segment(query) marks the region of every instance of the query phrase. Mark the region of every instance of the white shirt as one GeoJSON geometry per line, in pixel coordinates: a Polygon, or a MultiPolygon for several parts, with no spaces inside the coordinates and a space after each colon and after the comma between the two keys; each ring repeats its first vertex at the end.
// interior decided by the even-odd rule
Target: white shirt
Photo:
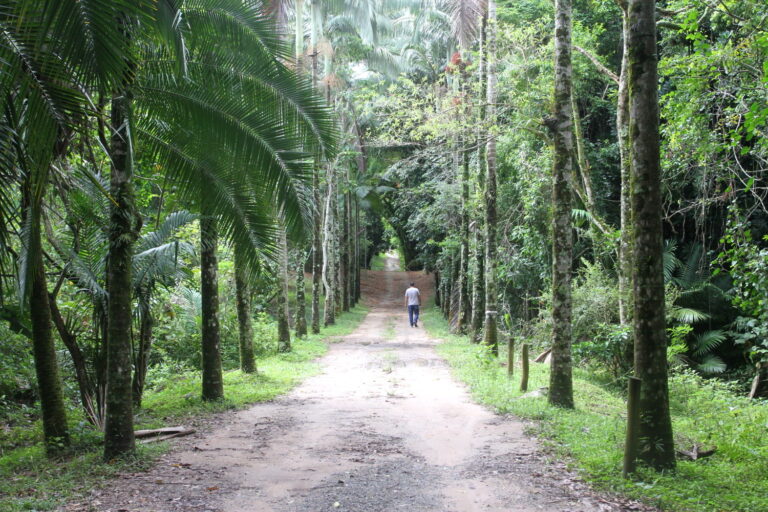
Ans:
{"type": "Polygon", "coordinates": [[[417,305],[421,304],[420,303],[420,293],[417,287],[410,287],[405,291],[405,296],[407,299],[407,306],[417,305]]]}

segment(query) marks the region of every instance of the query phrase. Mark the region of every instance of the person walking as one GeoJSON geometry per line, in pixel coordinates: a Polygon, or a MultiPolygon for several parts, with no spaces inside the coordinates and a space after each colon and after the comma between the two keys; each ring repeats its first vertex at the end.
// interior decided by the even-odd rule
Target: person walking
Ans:
{"type": "Polygon", "coordinates": [[[411,327],[418,327],[419,309],[421,302],[420,292],[418,288],[415,287],[415,283],[411,282],[409,287],[405,292],[405,304],[407,308],[410,323],[411,327]]]}

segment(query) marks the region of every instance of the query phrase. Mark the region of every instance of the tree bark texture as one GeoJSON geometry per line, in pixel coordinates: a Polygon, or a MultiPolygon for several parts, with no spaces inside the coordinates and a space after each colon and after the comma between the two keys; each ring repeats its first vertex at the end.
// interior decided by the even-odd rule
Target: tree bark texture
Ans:
{"type": "Polygon", "coordinates": [[[487,97],[488,91],[487,83],[488,41],[487,37],[488,25],[488,10],[486,2],[481,12],[479,46],[478,76],[480,85],[479,96],[479,119],[477,135],[477,156],[478,172],[477,189],[479,210],[476,214],[474,265],[474,276],[472,296],[471,337],[472,343],[479,343],[483,335],[482,331],[485,318],[485,242],[484,238],[485,222],[485,192],[486,156],[488,125],[487,97]]]}
{"type": "Polygon", "coordinates": [[[313,194],[314,212],[313,216],[312,283],[311,324],[311,332],[317,335],[320,331],[320,303],[322,291],[322,277],[324,262],[322,244],[322,237],[321,230],[322,220],[321,211],[322,213],[319,185],[319,172],[316,164],[313,176],[313,194]]]}
{"type": "Polygon", "coordinates": [[[278,333],[278,352],[291,352],[291,344],[288,303],[288,250],[286,232],[284,226],[280,226],[280,245],[279,252],[278,275],[277,311],[278,333]]]}
{"type": "Polygon", "coordinates": [[[248,279],[248,273],[241,255],[235,250],[234,262],[235,272],[236,304],[238,321],[240,368],[244,373],[252,373],[256,372],[256,367],[254,354],[252,317],[251,304],[251,294],[250,285],[248,279]]]}
{"type": "Polygon", "coordinates": [[[629,115],[632,161],[632,210],[634,229],[634,255],[633,274],[635,362],[635,375],[642,380],[640,404],[640,431],[641,445],[639,458],[655,470],[671,469],[675,467],[675,454],[669,408],[664,301],[662,214],[660,164],[658,87],[655,6],[654,0],[630,0],[628,12],[629,32],[629,115]]]}
{"type": "Polygon", "coordinates": [[[492,351],[494,355],[498,355],[498,326],[496,267],[496,223],[497,219],[496,198],[497,183],[496,170],[496,140],[494,134],[496,91],[495,54],[496,8],[494,0],[488,0],[487,55],[487,111],[489,130],[486,151],[485,206],[485,306],[484,343],[492,351]]]}
{"type": "MultiPolygon", "coordinates": [[[[456,331],[460,333],[466,332],[470,317],[470,310],[469,261],[470,257],[469,250],[469,232],[470,212],[469,181],[470,177],[469,168],[469,151],[466,147],[468,140],[466,128],[462,128],[463,132],[459,139],[458,157],[460,166],[461,196],[460,266],[459,275],[459,304],[456,331]]],[[[461,73],[460,99],[465,105],[463,109],[457,109],[458,113],[466,119],[468,111],[466,107],[467,97],[467,78],[463,72],[461,73]]]]}
{"type": "Polygon", "coordinates": [[[295,333],[297,338],[301,338],[307,336],[306,304],[304,270],[306,259],[306,252],[302,249],[296,250],[296,299],[297,303],[295,315],[295,333]]]}
{"type": "Polygon", "coordinates": [[[617,0],[622,10],[623,32],[623,52],[621,68],[619,77],[616,124],[620,161],[620,230],[618,279],[619,289],[619,313],[621,325],[627,325],[631,322],[632,316],[631,292],[632,288],[631,278],[632,270],[632,242],[631,193],[631,142],[629,136],[629,105],[628,82],[629,53],[628,44],[629,36],[628,7],[625,0],[617,0]]]}
{"type": "Polygon", "coordinates": [[[29,299],[33,352],[40,401],[44,440],[47,453],[54,454],[69,443],[70,439],[68,431],[66,410],[53,336],[51,313],[42,253],[41,232],[41,199],[31,189],[29,177],[24,184],[24,215],[29,217],[29,235],[27,251],[31,281],[29,299]]]}
{"type": "Polygon", "coordinates": [[[571,283],[573,240],[571,220],[571,183],[573,168],[573,126],[571,96],[572,65],[571,60],[572,0],[556,0],[555,35],[555,76],[553,140],[554,144],[553,189],[553,246],[552,307],[553,329],[552,358],[548,399],[550,404],[573,409],[571,341],[572,336],[571,283]]]}
{"type": "Polygon", "coordinates": [[[217,246],[218,242],[217,221],[206,206],[210,198],[206,199],[205,194],[201,202],[200,230],[201,234],[201,283],[202,329],[201,345],[202,351],[202,398],[209,401],[221,399],[224,395],[220,343],[217,246]]]}
{"type": "Polygon", "coordinates": [[[335,297],[333,272],[334,268],[333,247],[333,218],[335,211],[335,203],[332,199],[335,193],[333,175],[329,168],[328,187],[326,201],[323,234],[323,263],[322,276],[325,293],[324,314],[324,325],[326,326],[335,324],[335,306],[334,301],[335,297]]]}
{"type": "Polygon", "coordinates": [[[112,101],[111,121],[114,131],[111,140],[111,151],[112,167],[110,181],[110,197],[109,251],[107,261],[107,290],[108,294],[107,323],[107,368],[104,458],[108,460],[131,454],[136,450],[133,429],[132,364],[131,352],[132,304],[132,264],[133,246],[137,236],[135,197],[132,185],[132,173],[133,169],[130,126],[131,116],[131,95],[125,90],[112,101]]]}

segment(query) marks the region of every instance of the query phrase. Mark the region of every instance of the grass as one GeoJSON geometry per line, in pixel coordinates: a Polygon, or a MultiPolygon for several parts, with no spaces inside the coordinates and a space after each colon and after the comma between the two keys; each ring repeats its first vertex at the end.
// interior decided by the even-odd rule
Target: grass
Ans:
{"type": "MultiPolygon", "coordinates": [[[[294,340],[292,353],[276,354],[258,359],[258,374],[244,374],[238,370],[225,372],[224,381],[226,398],[219,402],[203,402],[200,397],[200,376],[192,373],[170,376],[145,394],[143,406],[136,414],[137,428],[151,428],[181,424],[193,417],[199,417],[227,410],[244,408],[250,404],[269,400],[289,390],[306,378],[319,372],[321,367],[315,360],[326,352],[333,338],[351,333],[363,319],[367,311],[364,307],[358,306],[351,311],[340,316],[335,325],[327,327],[319,335],[311,335],[302,340],[294,340]]],[[[104,463],[101,458],[101,435],[85,424],[73,417],[73,445],[68,453],[54,460],[46,457],[41,443],[5,450],[0,458],[0,510],[7,512],[38,510],[54,510],[66,501],[76,500],[121,472],[142,470],[150,467],[155,459],[170,447],[167,443],[139,445],[136,457],[130,460],[113,463],[104,463]]]]}
{"type": "MultiPolygon", "coordinates": [[[[715,456],[697,461],[678,461],[677,472],[658,474],[646,469],[639,471],[636,480],[625,480],[620,476],[625,430],[626,406],[620,391],[605,384],[598,376],[580,368],[574,368],[575,410],[571,411],[549,407],[545,398],[519,398],[519,366],[511,380],[498,362],[507,360],[504,346],[498,360],[489,356],[483,347],[469,343],[467,337],[450,334],[438,308],[426,308],[424,325],[432,335],[446,341],[437,348],[452,367],[456,376],[467,384],[476,400],[493,408],[500,413],[510,413],[522,418],[537,420],[536,434],[559,456],[564,457],[597,488],[622,494],[671,511],[768,511],[768,406],[765,402],[755,402],[734,394],[727,384],[704,380],[690,373],[674,374],[670,380],[670,395],[676,444],[689,450],[695,441],[702,446],[717,446],[715,456]]],[[[548,385],[548,365],[530,363],[529,391],[548,385]]]]}

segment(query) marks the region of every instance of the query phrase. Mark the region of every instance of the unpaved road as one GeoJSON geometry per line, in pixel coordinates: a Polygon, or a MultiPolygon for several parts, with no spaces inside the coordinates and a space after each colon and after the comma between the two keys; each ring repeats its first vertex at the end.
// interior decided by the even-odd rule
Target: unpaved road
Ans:
{"type": "MultiPolygon", "coordinates": [[[[559,463],[548,462],[533,439],[525,435],[523,422],[507,416],[499,416],[472,402],[463,386],[456,382],[433,348],[437,342],[419,328],[409,327],[401,298],[409,280],[415,280],[425,295],[431,294],[431,278],[419,274],[391,271],[365,272],[363,293],[371,311],[356,331],[335,344],[322,361],[324,371],[277,400],[220,418],[213,431],[182,441],[148,473],[125,475],[107,488],[94,492],[88,502],[72,506],[69,510],[150,512],[203,511],[230,512],[413,511],[458,512],[481,511],[563,511],[642,510],[646,508],[593,493],[559,463]]],[[[397,268],[396,262],[389,261],[386,268],[397,268]]]]}

